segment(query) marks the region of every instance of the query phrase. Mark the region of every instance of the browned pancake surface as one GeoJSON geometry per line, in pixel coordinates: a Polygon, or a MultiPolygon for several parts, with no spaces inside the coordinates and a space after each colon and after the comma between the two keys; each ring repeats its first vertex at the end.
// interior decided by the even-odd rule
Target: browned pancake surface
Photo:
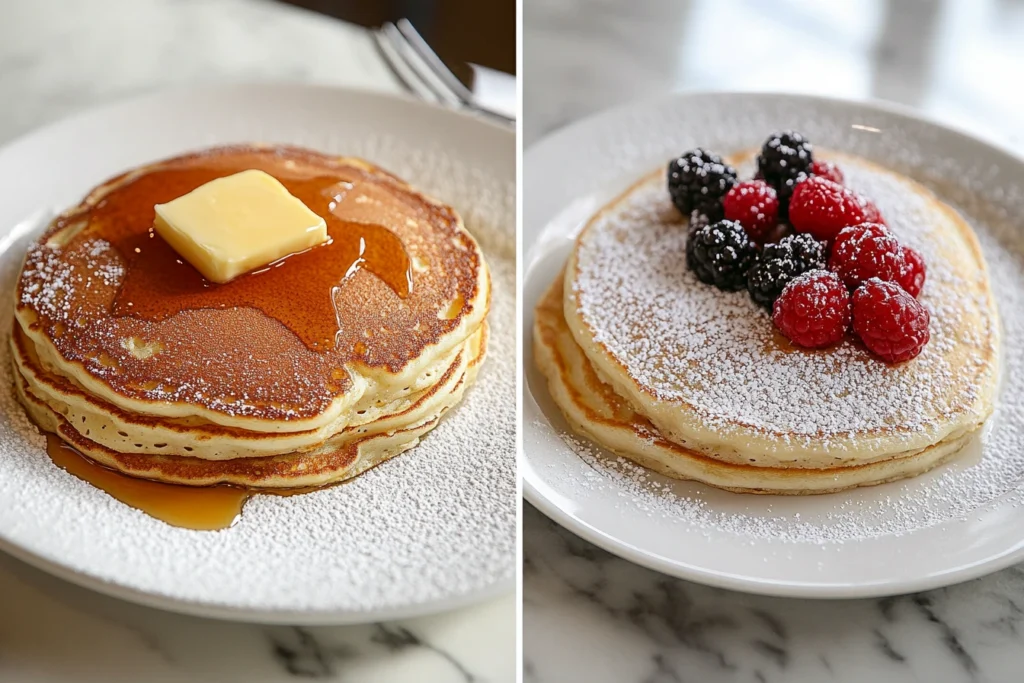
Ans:
{"type": "Polygon", "coordinates": [[[52,344],[60,357],[123,397],[156,404],[182,403],[233,416],[274,420],[294,420],[316,416],[353,387],[346,366],[396,374],[455,330],[467,316],[479,315],[482,263],[477,247],[452,209],[428,199],[392,176],[367,165],[296,148],[239,146],[212,150],[167,160],[113,179],[90,193],[81,205],[59,217],[29,251],[18,287],[19,316],[33,321],[29,333],[52,344]],[[288,257],[277,267],[242,276],[224,287],[210,287],[190,264],[179,259],[151,229],[155,204],[170,201],[213,179],[248,169],[260,169],[275,177],[327,221],[332,244],[288,257]]]}

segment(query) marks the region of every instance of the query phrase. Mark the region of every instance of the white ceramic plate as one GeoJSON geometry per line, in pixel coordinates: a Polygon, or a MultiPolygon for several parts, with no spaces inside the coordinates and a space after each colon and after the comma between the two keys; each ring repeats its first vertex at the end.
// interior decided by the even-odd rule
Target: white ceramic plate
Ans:
{"type": "Polygon", "coordinates": [[[1024,163],[1006,152],[903,111],[872,105],[806,97],[773,95],[693,94],[612,110],[564,129],[528,150],[524,162],[524,374],[523,457],[520,464],[526,498],[558,523],[615,554],[663,572],[699,582],[757,593],[809,597],[875,596],[922,590],[970,579],[1024,559],[1024,416],[1020,398],[1024,393],[1024,327],[1019,320],[1024,293],[1024,225],[1024,163]],[[760,145],[772,131],[789,128],[802,131],[816,144],[858,154],[918,178],[966,215],[982,240],[1004,322],[1005,375],[998,409],[983,435],[951,464],[913,480],[833,495],[791,498],[739,495],[648,473],[570,435],[531,359],[532,308],[560,268],[583,221],[637,177],[698,144],[723,153],[760,145]]]}
{"type": "Polygon", "coordinates": [[[306,623],[366,622],[444,610],[510,590],[514,587],[516,516],[515,443],[515,140],[513,132],[465,116],[399,98],[346,90],[295,86],[241,86],[170,92],[97,109],[34,132],[0,151],[0,283],[10,293],[32,230],[18,229],[31,214],[74,204],[90,187],[137,164],[216,144],[254,141],[299,144],[323,151],[365,157],[458,208],[483,246],[493,272],[494,289],[488,359],[464,402],[413,450],[342,486],[296,497],[256,496],[233,528],[219,532],[197,532],[171,527],[120,503],[53,466],[10,395],[10,372],[6,349],[13,302],[9,294],[0,303],[3,338],[0,367],[4,389],[0,421],[0,548],[64,578],[120,597],[167,609],[251,621],[306,623]]]}

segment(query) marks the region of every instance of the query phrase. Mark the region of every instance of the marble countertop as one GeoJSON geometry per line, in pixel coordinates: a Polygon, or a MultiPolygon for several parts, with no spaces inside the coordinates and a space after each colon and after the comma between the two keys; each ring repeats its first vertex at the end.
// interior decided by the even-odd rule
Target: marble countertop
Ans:
{"type": "Polygon", "coordinates": [[[1016,683],[1024,678],[1024,567],[1014,567],[976,581],[926,593],[872,600],[822,601],[761,597],[712,588],[672,578],[617,558],[560,528],[527,504],[524,510],[523,630],[524,683],[557,683],[576,680],[597,683],[678,683],[683,682],[818,683],[822,681],[894,683],[1016,683]]]}
{"type": "Polygon", "coordinates": [[[515,680],[515,595],[456,612],[396,622],[344,627],[268,626],[226,622],[168,613],[110,598],[56,579],[6,556],[0,555],[0,681],[23,683],[153,683],[218,682],[271,683],[300,680],[349,681],[376,683],[423,681],[430,683],[506,682],[515,680]]]}
{"type": "MultiPolygon", "coordinates": [[[[515,680],[515,596],[509,595],[482,605],[432,617],[354,627],[273,627],[224,622],[177,615],[130,604],[73,586],[0,554],[0,680],[22,683],[204,681],[257,683],[309,679],[379,683],[419,680],[428,683],[504,682],[515,680]]],[[[397,92],[400,88],[362,29],[266,0],[35,0],[4,4],[0,42],[0,144],[38,126],[100,102],[156,89],[199,83],[281,81],[343,85],[397,92]]]]}
{"type": "MultiPolygon", "coordinates": [[[[1005,85],[1006,75],[1024,71],[1024,3],[1014,0],[907,2],[888,0],[834,3],[740,0],[530,0],[524,4],[523,137],[527,146],[561,126],[609,106],[680,90],[752,90],[813,93],[858,99],[880,98],[908,105],[1024,154],[1024,94],[1005,85]]],[[[821,601],[767,598],[714,589],[667,577],[624,561],[576,537],[525,504],[524,525],[523,629],[524,682],[661,683],[693,682],[816,683],[822,681],[896,683],[1016,682],[1024,679],[1024,565],[973,582],[921,594],[873,600],[821,601]]]]}

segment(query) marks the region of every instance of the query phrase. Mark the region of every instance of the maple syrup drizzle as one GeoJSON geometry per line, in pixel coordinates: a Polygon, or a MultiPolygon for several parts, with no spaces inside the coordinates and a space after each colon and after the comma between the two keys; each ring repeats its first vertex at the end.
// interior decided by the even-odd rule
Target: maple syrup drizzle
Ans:
{"type": "Polygon", "coordinates": [[[282,489],[263,488],[257,489],[225,484],[206,486],[193,486],[160,482],[126,475],[100,464],[81,453],[56,434],[44,432],[47,440],[47,454],[55,465],[106,493],[117,500],[170,525],[195,530],[217,530],[229,528],[240,518],[246,501],[256,494],[262,494],[286,497],[309,493],[338,485],[338,483],[282,489]]]}
{"type": "Polygon", "coordinates": [[[215,530],[228,528],[236,522],[246,502],[254,493],[246,488],[223,485],[199,487],[162,483],[128,476],[107,468],[85,457],[55,434],[47,433],[47,452],[52,461],[59,467],[124,503],[171,525],[196,530],[215,530]]]}
{"type": "MultiPolygon", "coordinates": [[[[125,275],[112,307],[114,314],[160,321],[187,309],[257,308],[287,326],[311,349],[321,351],[333,349],[339,329],[335,297],[343,295],[345,281],[363,268],[371,272],[401,298],[408,298],[413,288],[411,260],[399,237],[383,225],[345,220],[344,196],[355,187],[348,177],[322,174],[301,176],[264,158],[250,157],[225,164],[221,157],[209,164],[148,172],[114,190],[86,212],[63,218],[64,222],[87,219],[91,236],[110,242],[125,259],[125,275]],[[155,204],[168,202],[212,180],[251,168],[260,168],[277,178],[291,193],[326,220],[329,242],[287,257],[224,284],[211,283],[152,230],[155,204]]],[[[195,486],[164,483],[126,475],[93,461],[53,433],[46,433],[48,457],[59,467],[116,499],[170,525],[197,530],[227,529],[237,521],[247,500],[257,493],[287,496],[309,493],[326,487],[318,486],[288,489],[254,489],[231,485],[195,486]]]]}
{"type": "Polygon", "coordinates": [[[90,233],[111,243],[126,259],[126,273],[111,311],[116,315],[162,320],[187,309],[254,307],[285,324],[311,349],[321,351],[332,350],[339,327],[334,298],[343,294],[344,282],[362,268],[372,272],[402,299],[408,297],[413,287],[411,261],[399,237],[383,225],[344,220],[342,202],[354,184],[340,176],[290,177],[279,168],[267,168],[288,190],[327,222],[328,242],[280,260],[224,284],[210,283],[152,229],[155,204],[168,202],[216,178],[226,176],[250,167],[240,161],[238,167],[219,165],[152,171],[118,188],[91,209],[89,216],[90,233]]]}

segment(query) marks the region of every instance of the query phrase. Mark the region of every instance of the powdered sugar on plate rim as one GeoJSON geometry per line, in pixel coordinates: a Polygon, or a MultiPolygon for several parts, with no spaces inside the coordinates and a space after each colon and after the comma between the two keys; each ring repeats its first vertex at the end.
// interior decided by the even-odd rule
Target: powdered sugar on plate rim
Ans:
{"type": "MultiPolygon", "coordinates": [[[[531,397],[524,402],[524,495],[544,512],[595,543],[635,561],[682,577],[737,589],[785,595],[833,597],[877,595],[942,585],[1006,565],[1024,546],[1024,533],[1007,520],[1024,515],[1022,436],[1024,417],[1013,387],[1024,356],[1016,320],[1004,324],[1004,385],[996,413],[984,432],[954,462],[917,479],[845,493],[808,498],[742,496],[665,478],[618,458],[569,433],[527,355],[526,370],[531,397]]],[[[1001,151],[911,116],[867,105],[807,97],[763,95],[695,95],[670,98],[616,110],[571,127],[533,148],[526,158],[525,219],[527,253],[523,309],[528,311],[568,252],[568,239],[595,209],[679,151],[700,145],[723,154],[756,146],[775,129],[795,128],[821,146],[862,156],[922,181],[974,224],[987,259],[1001,311],[1019,310],[1024,284],[1019,275],[1024,248],[1018,216],[1024,215],[1024,164],[1001,151]],[[570,146],[575,150],[572,175],[558,165],[570,146]],[[558,197],[573,196],[578,212],[558,206],[558,197]]],[[[528,333],[531,317],[524,314],[524,332],[528,333]]]]}
{"type": "MultiPolygon", "coordinates": [[[[492,270],[493,293],[488,354],[478,378],[459,405],[415,449],[342,486],[294,497],[255,496],[234,528],[219,532],[197,532],[171,527],[123,504],[51,465],[40,438],[10,394],[10,368],[6,351],[2,358],[3,408],[0,414],[0,495],[7,503],[0,512],[0,547],[65,578],[118,596],[168,609],[253,621],[301,623],[358,622],[427,613],[464,604],[510,589],[515,576],[515,344],[514,165],[514,140],[508,131],[416,103],[367,93],[301,86],[239,86],[158,94],[96,110],[43,129],[0,151],[0,181],[25,190],[0,199],[0,219],[9,229],[38,208],[70,205],[93,185],[131,166],[208,146],[236,142],[281,142],[370,159],[460,210],[468,229],[479,239],[492,270]]],[[[0,254],[0,280],[12,284],[31,236],[10,233],[0,254]]],[[[12,301],[0,301],[0,325],[9,332],[12,301]]]]}

